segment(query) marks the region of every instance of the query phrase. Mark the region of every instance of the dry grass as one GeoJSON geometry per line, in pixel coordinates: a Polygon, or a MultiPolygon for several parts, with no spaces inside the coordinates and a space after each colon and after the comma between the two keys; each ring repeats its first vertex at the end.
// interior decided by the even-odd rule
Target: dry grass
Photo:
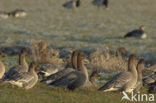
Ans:
{"type": "Polygon", "coordinates": [[[49,63],[59,65],[63,65],[64,63],[62,59],[60,58],[59,57],[59,51],[51,48],[49,50],[47,47],[47,43],[45,41],[41,40],[37,41],[38,40],[32,40],[31,43],[30,47],[32,52],[32,56],[31,56],[33,60],[34,61],[38,63],[42,63],[40,64],[45,63],[49,63]]]}
{"type": "Polygon", "coordinates": [[[106,47],[107,48],[101,49],[94,50],[96,51],[92,53],[90,55],[90,63],[86,66],[90,69],[91,69],[103,72],[116,72],[128,70],[127,69],[128,65],[127,67],[128,60],[127,58],[123,58],[121,55],[117,56],[115,55],[111,49],[106,47]]]}

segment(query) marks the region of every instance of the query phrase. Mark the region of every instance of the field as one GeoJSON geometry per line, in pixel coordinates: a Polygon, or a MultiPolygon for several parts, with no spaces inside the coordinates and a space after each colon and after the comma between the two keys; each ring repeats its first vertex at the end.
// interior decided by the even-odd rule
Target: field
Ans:
{"type": "MultiPolygon", "coordinates": [[[[74,10],[72,9],[66,9],[62,7],[62,3],[69,0],[0,0],[0,11],[11,11],[18,8],[26,10],[29,16],[17,18],[0,19],[0,48],[10,46],[29,46],[31,39],[39,40],[41,39],[46,41],[50,47],[57,48],[65,48],[69,47],[82,49],[103,48],[106,46],[115,49],[121,46],[125,47],[131,53],[135,53],[140,56],[142,56],[146,59],[152,61],[156,64],[156,34],[156,25],[155,23],[156,19],[155,15],[156,9],[156,0],[110,0],[109,9],[102,8],[98,8],[92,5],[91,0],[82,0],[82,6],[79,8],[74,10]],[[140,25],[145,25],[145,30],[148,35],[147,39],[143,39],[133,38],[126,39],[122,38],[126,33],[134,29],[138,29],[140,25]]],[[[8,85],[0,85],[0,103],[80,103],[117,103],[121,101],[122,94],[116,93],[101,93],[97,92],[95,88],[81,88],[73,92],[50,88],[44,85],[38,84],[33,89],[26,91],[22,89],[17,88],[13,89],[8,85]]],[[[8,59],[3,60],[7,67],[17,64],[17,56],[8,56],[8,59]]],[[[142,92],[146,93],[145,88],[142,92]]]]}

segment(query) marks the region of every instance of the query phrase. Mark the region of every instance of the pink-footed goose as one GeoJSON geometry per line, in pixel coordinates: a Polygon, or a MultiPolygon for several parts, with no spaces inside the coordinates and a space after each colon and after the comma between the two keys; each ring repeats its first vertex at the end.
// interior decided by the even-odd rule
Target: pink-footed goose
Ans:
{"type": "Polygon", "coordinates": [[[5,67],[1,60],[4,56],[5,58],[5,56],[1,51],[0,54],[0,79],[2,79],[4,75],[5,71],[5,67]]]}
{"type": "Polygon", "coordinates": [[[28,71],[28,65],[25,59],[25,55],[27,54],[27,50],[28,49],[24,48],[21,50],[21,54],[19,56],[19,65],[12,67],[11,67],[5,75],[3,79],[5,80],[3,81],[8,80],[15,76],[19,73],[26,72],[28,71]]]}
{"type": "Polygon", "coordinates": [[[28,72],[19,73],[18,75],[10,79],[11,80],[7,81],[13,85],[15,85],[22,88],[26,89],[26,90],[31,88],[36,84],[38,80],[38,76],[36,72],[35,71],[35,70],[37,66],[35,63],[36,62],[32,62],[29,67],[29,68],[28,72]]]}
{"type": "Polygon", "coordinates": [[[129,57],[128,66],[128,71],[124,72],[121,72],[113,77],[111,80],[104,84],[105,85],[98,89],[98,90],[102,92],[113,91],[119,91],[132,92],[133,89],[137,82],[137,77],[138,77],[136,69],[137,61],[138,57],[133,54],[129,57]]]}
{"type": "Polygon", "coordinates": [[[88,74],[88,73],[86,69],[86,67],[85,69],[82,61],[85,56],[86,56],[83,52],[79,52],[77,61],[77,68],[81,71],[73,71],[69,73],[68,73],[61,78],[49,84],[49,86],[56,86],[64,88],[68,88],[68,89],[73,91],[74,90],[77,88],[78,88],[84,85],[85,84],[88,77],[87,78],[88,74]]]}
{"type": "Polygon", "coordinates": [[[64,2],[63,7],[70,9],[68,8],[78,8],[80,5],[80,0],[71,0],[71,1],[65,3],[64,2]]]}
{"type": "Polygon", "coordinates": [[[137,67],[137,72],[138,76],[137,83],[136,83],[134,91],[137,93],[140,93],[140,90],[142,86],[142,70],[144,69],[145,61],[144,59],[140,59],[138,64],[137,67]]]}
{"type": "Polygon", "coordinates": [[[140,28],[136,30],[134,30],[128,33],[124,36],[125,38],[130,37],[138,37],[144,39],[148,36],[147,35],[144,30],[145,30],[145,26],[141,25],[143,26],[140,26],[140,28]]]}
{"type": "Polygon", "coordinates": [[[49,76],[45,79],[40,82],[42,83],[48,84],[60,78],[66,74],[70,72],[75,71],[77,68],[77,57],[79,52],[80,51],[76,50],[74,51],[73,52],[71,58],[72,67],[68,68],[66,68],[53,74],[49,76]]]}

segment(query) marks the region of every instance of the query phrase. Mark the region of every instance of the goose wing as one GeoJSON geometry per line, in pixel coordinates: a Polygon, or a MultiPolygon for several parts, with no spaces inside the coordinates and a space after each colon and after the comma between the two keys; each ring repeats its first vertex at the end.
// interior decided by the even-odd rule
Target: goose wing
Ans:
{"type": "Polygon", "coordinates": [[[130,72],[120,72],[120,73],[116,75],[109,81],[103,86],[100,88],[99,87],[99,91],[109,91],[118,90],[122,88],[126,83],[130,81],[132,76],[130,72]]]}
{"type": "Polygon", "coordinates": [[[68,73],[59,79],[49,84],[49,86],[58,86],[66,88],[68,87],[68,85],[72,84],[76,79],[77,81],[77,78],[76,71],[68,73]]]}
{"type": "Polygon", "coordinates": [[[66,74],[75,70],[71,68],[66,68],[68,69],[64,69],[60,71],[58,71],[58,72],[53,74],[49,76],[44,80],[41,81],[41,83],[46,83],[47,84],[52,82],[60,78],[66,74]]]}

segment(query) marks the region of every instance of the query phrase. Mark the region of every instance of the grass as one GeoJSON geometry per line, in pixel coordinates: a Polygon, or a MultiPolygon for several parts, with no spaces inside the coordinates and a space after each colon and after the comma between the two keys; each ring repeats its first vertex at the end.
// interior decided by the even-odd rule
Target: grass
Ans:
{"type": "MultiPolygon", "coordinates": [[[[148,60],[156,60],[156,49],[155,45],[156,35],[155,37],[156,30],[155,19],[156,1],[154,0],[110,0],[110,5],[108,10],[91,5],[91,0],[83,0],[81,7],[75,10],[65,9],[61,6],[64,2],[69,0],[32,0],[1,0],[0,7],[0,11],[11,11],[17,8],[25,9],[29,16],[21,18],[16,18],[0,19],[0,47],[5,46],[22,46],[29,45],[29,42],[33,39],[42,39],[46,41],[51,47],[58,48],[64,48],[69,47],[82,49],[83,48],[87,49],[94,48],[102,48],[108,46],[114,49],[120,46],[124,46],[130,52],[144,57],[148,60]],[[144,40],[135,38],[125,39],[121,38],[128,32],[139,27],[141,25],[145,25],[148,38],[144,40]]],[[[97,89],[79,89],[74,92],[72,92],[49,88],[46,86],[39,84],[32,89],[27,91],[20,89],[11,89],[9,85],[0,86],[0,102],[5,103],[44,103],[76,103],[80,102],[84,103],[116,103],[121,101],[122,94],[118,93],[100,93],[95,90],[97,89]]],[[[17,64],[17,57],[9,57],[4,61],[8,69],[13,65],[17,64]]]]}

